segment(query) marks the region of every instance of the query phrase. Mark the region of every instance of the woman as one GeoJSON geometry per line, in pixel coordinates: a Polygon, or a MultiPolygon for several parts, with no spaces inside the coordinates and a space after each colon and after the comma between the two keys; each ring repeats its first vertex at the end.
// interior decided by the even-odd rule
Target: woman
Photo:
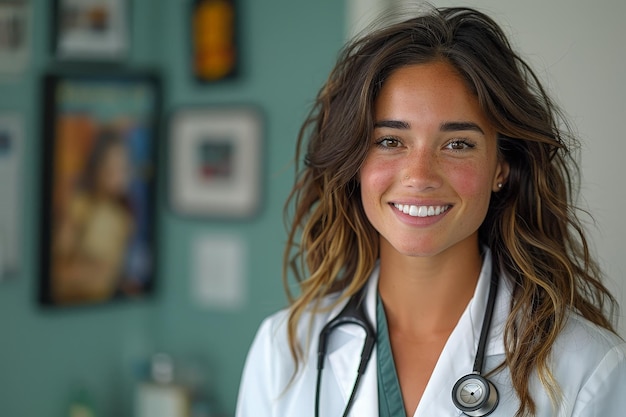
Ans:
{"type": "Polygon", "coordinates": [[[530,68],[513,52],[503,32],[488,16],[468,8],[443,8],[376,31],[347,46],[318,96],[315,106],[300,134],[299,147],[307,145],[305,162],[290,198],[295,207],[284,264],[294,270],[301,291],[291,298],[291,307],[263,322],[248,357],[239,394],[238,416],[450,416],[454,415],[533,416],[622,416],[626,407],[626,345],[615,333],[608,314],[616,302],[601,282],[600,271],[588,251],[586,239],[572,203],[574,165],[568,150],[573,138],[559,126],[566,126],[530,68]],[[375,347],[368,363],[360,363],[361,348],[372,340],[355,324],[354,313],[344,325],[333,327],[344,306],[358,306],[362,288],[364,315],[371,323],[375,347]],[[364,372],[355,385],[358,367],[364,372]]]}
{"type": "Polygon", "coordinates": [[[106,127],[97,133],[93,147],[85,163],[84,171],[70,197],[65,211],[61,211],[53,247],[53,257],[52,298],[56,303],[73,304],[105,300],[113,297],[123,284],[125,255],[128,248],[134,227],[134,220],[128,196],[128,190],[130,179],[130,159],[128,147],[122,132],[113,127],[106,127]]]}

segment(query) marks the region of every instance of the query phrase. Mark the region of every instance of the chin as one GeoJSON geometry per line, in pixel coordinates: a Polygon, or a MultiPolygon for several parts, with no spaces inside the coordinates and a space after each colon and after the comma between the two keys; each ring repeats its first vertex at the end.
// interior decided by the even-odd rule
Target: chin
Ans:
{"type": "Polygon", "coordinates": [[[410,257],[428,257],[435,256],[446,250],[439,245],[429,244],[421,244],[417,245],[414,243],[412,244],[405,244],[393,245],[394,251],[403,256],[410,257]]]}

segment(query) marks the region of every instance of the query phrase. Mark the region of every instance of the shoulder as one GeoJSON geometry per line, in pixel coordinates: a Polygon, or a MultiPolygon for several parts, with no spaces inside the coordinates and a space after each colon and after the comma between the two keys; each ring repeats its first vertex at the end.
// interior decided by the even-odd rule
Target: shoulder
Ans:
{"type": "Polygon", "coordinates": [[[296,373],[296,365],[290,350],[288,331],[289,309],[284,309],[264,319],[259,328],[247,356],[240,385],[237,406],[237,416],[273,416],[288,415],[283,411],[289,407],[289,403],[312,393],[305,389],[297,395],[285,395],[287,387],[292,393],[299,388],[311,386],[314,382],[316,364],[313,359],[317,352],[317,344],[319,331],[325,324],[332,313],[329,308],[337,301],[337,294],[323,298],[322,305],[323,309],[315,313],[308,311],[300,318],[295,341],[302,347],[305,357],[299,368],[302,372],[296,373]]]}
{"type": "MultiPolygon", "coordinates": [[[[288,330],[288,324],[290,311],[287,307],[271,315],[263,320],[258,330],[250,349],[248,363],[251,356],[256,356],[258,360],[262,359],[266,366],[271,366],[285,374],[291,376],[294,370],[294,364],[290,349],[288,330]]],[[[303,350],[305,358],[315,354],[319,332],[327,322],[334,311],[333,307],[340,294],[334,294],[323,298],[315,312],[308,308],[299,319],[295,341],[303,350]]]]}
{"type": "Polygon", "coordinates": [[[91,198],[83,192],[79,192],[72,196],[69,204],[70,210],[73,214],[78,215],[83,215],[88,212],[92,203],[91,198]]]}
{"type": "Polygon", "coordinates": [[[608,330],[594,324],[577,314],[572,313],[569,318],[561,334],[555,343],[552,352],[553,372],[568,403],[581,413],[574,412],[573,415],[602,415],[597,413],[587,414],[592,409],[596,411],[602,409],[606,411],[605,415],[613,416],[612,412],[618,407],[626,407],[626,396],[618,392],[626,385],[626,342],[617,335],[608,330]]]}
{"type": "Polygon", "coordinates": [[[614,354],[623,361],[626,360],[626,342],[616,334],[595,324],[575,313],[571,313],[565,326],[562,331],[553,348],[556,354],[582,356],[588,359],[588,363],[592,363],[597,362],[605,358],[607,354],[614,354]]]}
{"type": "Polygon", "coordinates": [[[565,387],[569,386],[577,391],[588,389],[595,385],[597,381],[612,378],[622,383],[626,382],[626,342],[613,332],[596,325],[577,314],[572,313],[559,337],[556,341],[552,349],[554,368],[557,377],[565,387]]]}
{"type": "MultiPolygon", "coordinates": [[[[253,344],[253,348],[259,343],[275,352],[281,356],[285,353],[289,353],[288,323],[290,310],[287,307],[271,315],[264,319],[259,328],[253,344]]],[[[339,294],[333,294],[323,298],[320,302],[319,306],[314,313],[310,308],[305,311],[298,322],[296,340],[305,350],[310,346],[323,326],[327,323],[334,309],[332,308],[339,297],[339,294]]]]}
{"type": "MultiPolygon", "coordinates": [[[[548,368],[556,386],[549,381],[542,381],[536,371],[529,381],[529,387],[531,395],[536,404],[536,416],[540,417],[557,416],[580,417],[623,417],[626,406],[626,396],[623,392],[626,381],[626,343],[617,335],[608,330],[594,324],[577,314],[570,313],[567,322],[552,347],[548,368]],[[552,402],[549,387],[556,389],[556,404],[552,402]]],[[[506,401],[501,401],[504,406],[497,415],[513,415],[501,412],[512,412],[520,404],[512,390],[511,381],[503,382],[494,376],[506,401]]]]}

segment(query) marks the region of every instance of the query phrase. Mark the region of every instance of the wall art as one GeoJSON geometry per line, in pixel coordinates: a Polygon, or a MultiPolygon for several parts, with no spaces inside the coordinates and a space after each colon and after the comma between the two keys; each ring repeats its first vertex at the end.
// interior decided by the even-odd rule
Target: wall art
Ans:
{"type": "Polygon", "coordinates": [[[52,28],[53,29],[52,44],[53,53],[57,59],[65,61],[121,61],[128,55],[130,47],[129,22],[129,0],[54,0],[52,28]]]}
{"type": "Polygon", "coordinates": [[[15,276],[20,268],[21,243],[22,239],[21,218],[20,214],[23,208],[21,204],[21,191],[23,187],[22,159],[24,136],[24,128],[23,119],[20,114],[11,112],[0,112],[0,280],[15,276]]]}
{"type": "Polygon", "coordinates": [[[155,167],[157,147],[157,121],[159,110],[159,83],[156,76],[144,74],[92,74],[48,74],[44,80],[44,142],[42,248],[41,300],[44,304],[59,305],[98,303],[114,299],[138,297],[147,294],[153,286],[155,271],[156,232],[154,215],[155,201],[155,167]]]}
{"type": "Polygon", "coordinates": [[[260,112],[254,107],[201,107],[181,109],[175,112],[170,121],[168,144],[169,172],[169,197],[171,206],[175,212],[182,215],[229,218],[245,218],[254,215],[259,208],[262,195],[262,136],[263,128],[260,112]]]}

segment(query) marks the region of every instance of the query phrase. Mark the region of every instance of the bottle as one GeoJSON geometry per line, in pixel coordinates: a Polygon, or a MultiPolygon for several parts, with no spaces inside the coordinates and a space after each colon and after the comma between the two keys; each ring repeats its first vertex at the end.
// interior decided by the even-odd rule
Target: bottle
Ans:
{"type": "Polygon", "coordinates": [[[68,412],[68,417],[96,417],[92,398],[88,390],[85,386],[81,384],[75,390],[72,396],[69,407],[68,412]]]}
{"type": "Polygon", "coordinates": [[[135,417],[190,417],[190,397],[189,392],[185,387],[175,383],[175,375],[174,362],[170,356],[166,354],[160,353],[154,355],[150,362],[150,375],[148,380],[142,382],[138,385],[136,397],[135,412],[135,417]]]}

